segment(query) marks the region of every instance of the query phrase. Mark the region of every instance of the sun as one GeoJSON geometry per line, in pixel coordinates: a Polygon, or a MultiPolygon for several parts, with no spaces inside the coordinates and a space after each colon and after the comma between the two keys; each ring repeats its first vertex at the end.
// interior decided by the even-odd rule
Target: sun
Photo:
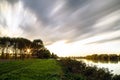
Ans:
{"type": "Polygon", "coordinates": [[[27,52],[30,53],[31,49],[30,50],[28,47],[27,52]]]}

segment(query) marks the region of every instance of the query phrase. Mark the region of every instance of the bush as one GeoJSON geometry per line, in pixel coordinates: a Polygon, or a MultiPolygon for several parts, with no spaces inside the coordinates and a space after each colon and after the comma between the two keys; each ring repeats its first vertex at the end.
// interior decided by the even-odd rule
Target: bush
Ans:
{"type": "Polygon", "coordinates": [[[48,50],[43,49],[43,50],[36,51],[35,55],[39,58],[43,59],[46,58],[50,58],[51,56],[50,51],[48,50]]]}
{"type": "Polygon", "coordinates": [[[120,80],[120,75],[114,75],[112,80],[120,80]]]}
{"type": "Polygon", "coordinates": [[[65,74],[65,77],[69,77],[68,78],[69,79],[70,78],[70,80],[76,80],[78,79],[73,78],[76,76],[74,75],[80,75],[75,77],[79,78],[78,80],[82,80],[80,79],[89,80],[112,80],[112,76],[113,78],[113,80],[117,80],[117,79],[120,80],[118,79],[119,77],[120,76],[113,77],[113,73],[112,75],[109,70],[104,68],[98,68],[95,66],[92,67],[87,65],[84,63],[80,61],[73,60],[69,58],[64,58],[66,59],[62,59],[59,61],[62,67],[65,74]],[[71,77],[70,77],[67,76],[71,75],[71,77]],[[81,77],[82,75],[82,79],[81,77]]]}

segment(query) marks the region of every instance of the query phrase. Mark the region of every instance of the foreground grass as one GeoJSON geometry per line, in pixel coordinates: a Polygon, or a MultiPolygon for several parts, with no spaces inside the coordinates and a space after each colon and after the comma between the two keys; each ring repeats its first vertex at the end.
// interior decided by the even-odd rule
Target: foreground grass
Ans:
{"type": "Polygon", "coordinates": [[[61,68],[56,60],[48,59],[42,59],[44,60],[38,59],[29,59],[31,60],[27,60],[21,61],[23,60],[12,61],[0,62],[0,80],[61,80],[62,71],[61,68]]]}
{"type": "Polygon", "coordinates": [[[58,61],[53,59],[31,59],[25,60],[3,61],[0,62],[0,80],[120,80],[120,75],[114,75],[106,69],[102,68],[100,70],[100,68],[88,66],[84,63],[79,61],[69,59],[62,59],[58,61]]]}

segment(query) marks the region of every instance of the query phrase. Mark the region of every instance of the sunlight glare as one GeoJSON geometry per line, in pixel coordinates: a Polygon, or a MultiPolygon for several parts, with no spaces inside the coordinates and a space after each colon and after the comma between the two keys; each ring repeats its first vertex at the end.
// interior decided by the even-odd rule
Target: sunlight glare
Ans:
{"type": "Polygon", "coordinates": [[[31,50],[28,48],[27,51],[29,54],[31,50]]]}

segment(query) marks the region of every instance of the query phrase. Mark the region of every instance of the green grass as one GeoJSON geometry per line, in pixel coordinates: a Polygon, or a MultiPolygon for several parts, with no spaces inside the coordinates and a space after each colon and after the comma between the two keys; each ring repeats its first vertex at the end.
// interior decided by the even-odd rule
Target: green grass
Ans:
{"type": "Polygon", "coordinates": [[[28,60],[22,60],[12,61],[0,62],[0,80],[61,80],[62,75],[62,73],[63,75],[62,70],[60,66],[56,60],[48,59],[30,59],[28,60]]]}

